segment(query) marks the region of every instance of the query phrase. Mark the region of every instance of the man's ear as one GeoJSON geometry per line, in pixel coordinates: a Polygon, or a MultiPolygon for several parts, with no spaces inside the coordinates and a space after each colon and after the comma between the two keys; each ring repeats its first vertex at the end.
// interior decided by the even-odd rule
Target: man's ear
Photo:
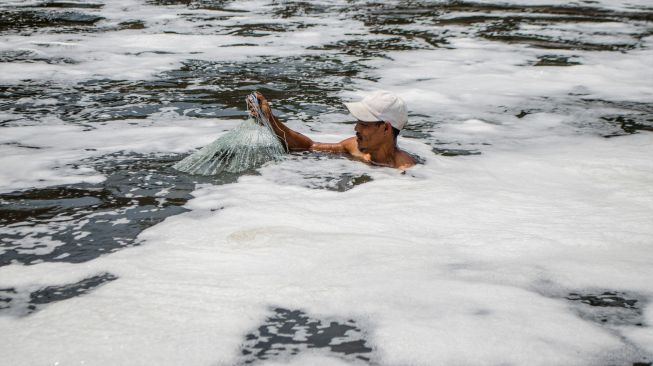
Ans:
{"type": "Polygon", "coordinates": [[[392,127],[390,123],[386,121],[385,123],[384,121],[384,134],[385,134],[390,131],[392,131],[391,129],[392,127]]]}

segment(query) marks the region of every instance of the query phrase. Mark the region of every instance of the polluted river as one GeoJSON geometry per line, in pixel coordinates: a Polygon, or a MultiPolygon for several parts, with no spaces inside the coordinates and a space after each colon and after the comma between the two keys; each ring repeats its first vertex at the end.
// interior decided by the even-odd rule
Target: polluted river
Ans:
{"type": "Polygon", "coordinates": [[[653,7],[649,0],[305,1],[153,0],[7,0],[0,2],[0,361],[3,365],[526,365],[651,366],[653,359],[653,7]],[[419,163],[406,171],[364,164],[334,153],[294,152],[244,172],[202,176],[176,171],[173,165],[241,124],[248,116],[245,96],[257,90],[265,95],[277,115],[290,127],[320,142],[337,142],[354,134],[355,120],[343,105],[377,89],[390,90],[404,98],[410,115],[397,143],[419,163]]]}

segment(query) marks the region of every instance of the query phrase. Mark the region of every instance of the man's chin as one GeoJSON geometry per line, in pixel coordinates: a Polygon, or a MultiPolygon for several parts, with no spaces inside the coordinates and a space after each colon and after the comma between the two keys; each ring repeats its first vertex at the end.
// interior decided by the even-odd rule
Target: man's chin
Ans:
{"type": "Polygon", "coordinates": [[[365,146],[361,145],[361,142],[359,141],[357,141],[357,146],[358,150],[362,152],[366,152],[367,148],[365,146]]]}

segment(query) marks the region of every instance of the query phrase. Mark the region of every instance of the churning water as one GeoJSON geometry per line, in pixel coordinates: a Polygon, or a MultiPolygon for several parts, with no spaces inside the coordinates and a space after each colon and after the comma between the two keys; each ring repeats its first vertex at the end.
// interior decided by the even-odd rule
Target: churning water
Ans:
{"type": "Polygon", "coordinates": [[[0,346],[0,363],[10,365],[609,365],[650,365],[653,360],[653,50],[653,10],[649,0],[367,1],[98,0],[76,1],[5,0],[0,3],[0,346]],[[325,154],[291,154],[253,170],[207,177],[182,174],[171,166],[239,124],[247,116],[244,96],[259,89],[286,123],[318,141],[331,142],[353,135],[352,119],[341,104],[374,89],[390,89],[405,98],[411,115],[398,143],[421,162],[405,174],[325,154]]]}

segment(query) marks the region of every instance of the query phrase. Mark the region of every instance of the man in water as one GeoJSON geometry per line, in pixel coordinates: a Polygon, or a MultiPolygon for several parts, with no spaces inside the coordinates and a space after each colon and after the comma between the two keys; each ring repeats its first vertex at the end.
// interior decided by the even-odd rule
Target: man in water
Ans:
{"type": "Polygon", "coordinates": [[[344,103],[348,110],[357,120],[355,127],[356,136],[345,139],[337,143],[325,143],[315,142],[306,136],[291,129],[284,124],[273,114],[268,102],[260,92],[256,94],[262,111],[271,123],[275,133],[285,146],[287,151],[318,151],[348,154],[353,158],[370,164],[395,168],[405,170],[415,165],[414,159],[406,152],[397,147],[397,137],[407,122],[407,109],[404,101],[393,93],[385,91],[378,91],[365,96],[360,102],[344,103]]]}

